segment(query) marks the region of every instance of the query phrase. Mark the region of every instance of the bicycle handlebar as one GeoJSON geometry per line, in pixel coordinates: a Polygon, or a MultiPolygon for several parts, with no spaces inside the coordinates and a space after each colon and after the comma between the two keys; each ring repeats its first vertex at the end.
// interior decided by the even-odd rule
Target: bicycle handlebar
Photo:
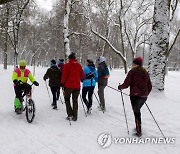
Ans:
{"type": "MultiPolygon", "coordinates": [[[[23,84],[27,84],[29,83],[25,83],[20,80],[18,82],[23,84]]],[[[28,84],[32,87],[33,84],[34,86],[33,82],[32,84],[28,84]]]]}

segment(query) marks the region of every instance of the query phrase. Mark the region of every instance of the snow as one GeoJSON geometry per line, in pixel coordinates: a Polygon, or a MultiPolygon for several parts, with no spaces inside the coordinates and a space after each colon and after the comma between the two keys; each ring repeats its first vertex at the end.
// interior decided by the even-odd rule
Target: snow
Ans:
{"type": "MultiPolygon", "coordinates": [[[[121,98],[119,93],[107,87],[106,86],[105,93],[107,112],[103,113],[97,109],[98,103],[94,97],[92,114],[85,117],[81,102],[79,99],[79,116],[78,121],[72,122],[69,126],[69,121],[65,120],[66,114],[65,105],[60,102],[58,104],[58,110],[53,110],[50,105],[50,100],[47,91],[45,83],[42,78],[48,68],[36,67],[36,80],[40,83],[40,87],[34,87],[33,92],[33,98],[36,104],[36,115],[33,123],[30,124],[26,122],[25,113],[21,115],[16,115],[13,110],[14,91],[11,79],[11,74],[13,70],[13,66],[9,66],[7,70],[3,70],[3,66],[0,64],[0,89],[1,93],[0,98],[0,124],[1,122],[0,131],[0,154],[79,154],[120,154],[118,153],[127,154],[144,154],[142,153],[151,154],[178,154],[180,150],[180,144],[179,140],[180,136],[180,123],[179,125],[180,118],[179,114],[180,104],[179,86],[180,84],[180,72],[169,72],[165,84],[165,91],[162,93],[151,93],[148,99],[147,103],[165,136],[168,137],[175,138],[175,144],[154,144],[150,143],[142,144],[116,144],[113,142],[108,148],[102,148],[97,141],[98,136],[104,133],[108,133],[112,135],[112,139],[120,137],[134,138],[132,135],[132,131],[135,127],[134,123],[134,119],[128,96],[124,95],[124,99],[130,135],[127,134],[127,128],[126,126],[121,98]]],[[[142,108],[142,124],[143,138],[162,137],[160,132],[151,115],[145,105],[142,108]]],[[[119,83],[122,83],[125,77],[123,70],[113,70],[109,79],[109,85],[116,88],[119,83]]],[[[129,94],[129,89],[122,91],[129,94]]],[[[97,89],[95,89],[95,93],[97,94],[97,89]]],[[[32,67],[27,67],[32,70],[32,67]]]]}

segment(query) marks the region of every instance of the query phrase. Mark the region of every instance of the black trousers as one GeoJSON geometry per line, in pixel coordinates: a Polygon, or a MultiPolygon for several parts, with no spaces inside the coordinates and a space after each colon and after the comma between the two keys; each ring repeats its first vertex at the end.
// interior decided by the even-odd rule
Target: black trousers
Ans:
{"type": "Polygon", "coordinates": [[[92,98],[94,90],[95,87],[93,86],[89,86],[87,87],[83,87],[82,92],[82,97],[83,101],[87,107],[87,109],[91,108],[92,106],[92,98]],[[86,96],[88,92],[88,101],[86,97],[86,96]]]}
{"type": "Polygon", "coordinates": [[[58,94],[59,86],[50,86],[51,91],[53,96],[53,105],[56,106],[57,106],[57,100],[58,94]]]}
{"type": "Polygon", "coordinates": [[[148,97],[134,96],[130,96],[131,103],[134,114],[136,127],[137,133],[141,133],[141,114],[140,110],[144,103],[146,102],[147,98],[148,97]]]}
{"type": "Polygon", "coordinates": [[[57,100],[59,100],[60,94],[60,92],[61,86],[58,86],[57,93],[57,100]]]}
{"type": "Polygon", "coordinates": [[[68,117],[72,117],[72,116],[77,119],[78,115],[78,98],[80,91],[80,89],[70,88],[65,88],[64,95],[66,107],[66,109],[68,117]],[[70,100],[72,94],[72,107],[71,104],[70,100]]]}
{"type": "Polygon", "coordinates": [[[23,89],[26,95],[31,89],[31,86],[25,83],[23,84],[22,84],[18,86],[14,86],[14,90],[16,95],[16,99],[17,97],[20,101],[22,98],[23,89]]]}

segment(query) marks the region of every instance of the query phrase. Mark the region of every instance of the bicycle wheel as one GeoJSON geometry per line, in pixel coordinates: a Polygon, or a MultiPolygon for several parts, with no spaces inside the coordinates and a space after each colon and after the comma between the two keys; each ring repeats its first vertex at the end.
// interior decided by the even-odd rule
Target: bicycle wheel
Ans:
{"type": "Polygon", "coordinates": [[[29,123],[30,123],[34,120],[35,114],[35,104],[33,100],[31,99],[29,99],[26,106],[26,118],[29,123]]]}

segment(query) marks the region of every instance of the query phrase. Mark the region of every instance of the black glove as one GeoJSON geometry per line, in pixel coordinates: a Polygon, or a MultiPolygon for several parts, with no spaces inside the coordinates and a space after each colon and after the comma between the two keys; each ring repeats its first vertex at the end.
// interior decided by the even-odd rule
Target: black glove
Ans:
{"type": "Polygon", "coordinates": [[[119,83],[118,90],[121,90],[120,85],[119,83]]]}
{"type": "Polygon", "coordinates": [[[13,83],[17,86],[21,85],[20,84],[20,82],[16,79],[12,81],[14,82],[13,83]]]}
{"type": "Polygon", "coordinates": [[[43,80],[46,81],[46,79],[47,78],[43,77],[43,80]]]}
{"type": "Polygon", "coordinates": [[[39,86],[39,83],[36,81],[35,81],[32,83],[36,86],[39,86]]]}

